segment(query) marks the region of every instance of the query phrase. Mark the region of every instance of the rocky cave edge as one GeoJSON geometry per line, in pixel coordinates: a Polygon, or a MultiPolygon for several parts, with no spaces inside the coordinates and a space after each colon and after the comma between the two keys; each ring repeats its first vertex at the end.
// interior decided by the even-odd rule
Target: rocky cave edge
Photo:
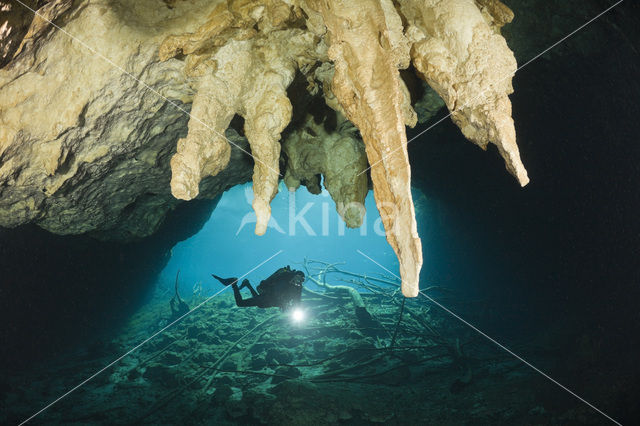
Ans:
{"type": "Polygon", "coordinates": [[[22,2],[0,2],[3,15],[0,26],[0,226],[13,227],[30,222],[56,234],[89,234],[104,239],[128,241],[154,234],[167,214],[183,200],[214,198],[232,186],[253,180],[257,235],[266,232],[271,203],[281,177],[291,190],[304,185],[312,192],[320,192],[320,175],[346,225],[358,228],[364,214],[364,199],[371,182],[390,245],[398,256],[404,296],[417,296],[422,253],[411,195],[406,127],[430,120],[444,104],[466,138],[483,148],[495,143],[508,171],[524,186],[529,180],[519,155],[509,97],[517,63],[499,29],[513,19],[512,11],[498,0],[280,0],[250,1],[163,0],[119,1],[26,0],[22,2]],[[426,82],[423,99],[413,99],[406,70],[426,82]]]}

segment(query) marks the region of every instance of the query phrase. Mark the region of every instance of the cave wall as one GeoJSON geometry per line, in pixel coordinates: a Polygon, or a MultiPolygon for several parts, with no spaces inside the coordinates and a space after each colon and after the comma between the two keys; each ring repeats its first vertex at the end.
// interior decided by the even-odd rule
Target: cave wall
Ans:
{"type": "MultiPolygon", "coordinates": [[[[154,28],[165,15],[156,16],[140,3],[132,9],[125,3],[50,1],[40,8],[37,17],[29,10],[32,20],[25,38],[3,40],[4,45],[20,44],[13,57],[0,72],[1,99],[0,118],[2,125],[0,132],[0,220],[5,228],[32,222],[56,234],[76,234],[91,233],[102,239],[128,241],[148,236],[157,230],[167,213],[179,204],[168,191],[170,178],[169,160],[176,150],[176,140],[185,134],[193,92],[182,75],[179,62],[157,62],[157,46],[162,36],[154,28]]],[[[203,183],[203,198],[213,198],[230,186],[246,182],[250,175],[251,164],[243,150],[247,143],[230,128],[228,138],[237,141],[230,158],[231,167],[203,183]]],[[[189,9],[175,19],[164,20],[162,25],[167,32],[177,28],[190,28],[198,22],[196,11],[189,9]]],[[[23,5],[11,2],[9,12],[26,18],[23,5]]]]}
{"type": "MultiPolygon", "coordinates": [[[[219,199],[209,200],[197,200],[179,206],[167,215],[167,219],[154,235],[141,241],[127,243],[101,241],[88,236],[62,236],[53,234],[34,225],[25,225],[12,229],[0,229],[0,321],[3,325],[0,329],[0,359],[6,367],[2,371],[9,373],[12,369],[25,367],[44,358],[54,357],[81,343],[84,348],[101,348],[109,352],[119,352],[120,348],[104,348],[107,337],[130,317],[150,295],[157,276],[169,260],[171,247],[197,233],[209,218],[219,199]]],[[[167,313],[171,312],[167,296],[167,313]]]]}
{"type": "MultiPolygon", "coordinates": [[[[414,183],[436,204],[433,223],[423,223],[419,230],[426,245],[423,282],[444,285],[483,307],[483,314],[472,318],[474,325],[503,342],[516,336],[547,334],[553,337],[559,363],[548,368],[561,383],[571,383],[578,389],[605,388],[617,380],[627,383],[638,379],[637,363],[633,358],[640,345],[637,332],[640,271],[640,222],[636,219],[640,206],[640,148],[637,143],[640,88],[640,56],[633,41],[638,39],[639,4],[628,4],[565,43],[562,54],[545,57],[516,74],[514,79],[513,116],[518,125],[519,144],[532,182],[521,190],[499,172],[495,156],[486,156],[469,146],[450,123],[438,126],[409,146],[414,183]],[[585,336],[598,344],[586,376],[580,345],[585,336]],[[582,47],[603,34],[587,56],[582,47]]],[[[451,298],[449,307],[466,308],[451,298]]],[[[620,407],[621,414],[635,410],[629,406],[620,407]]]]}
{"type": "MultiPolygon", "coordinates": [[[[634,399],[640,374],[636,355],[640,349],[638,303],[640,296],[640,223],[637,218],[640,210],[640,148],[637,141],[640,91],[639,31],[640,3],[626,2],[567,41],[559,49],[519,71],[514,78],[513,116],[518,126],[518,142],[532,182],[521,190],[500,172],[495,156],[487,156],[469,146],[451,123],[442,123],[409,146],[413,180],[436,206],[433,223],[422,223],[418,230],[426,246],[422,282],[454,288],[455,296],[446,299],[448,308],[457,313],[474,311],[464,318],[506,346],[519,340],[543,336],[543,349],[553,354],[553,362],[543,363],[537,358],[538,348],[518,348],[520,355],[592,402],[611,400],[611,409],[623,423],[635,422],[639,415],[634,399]]],[[[575,26],[554,20],[567,34],[614,2],[605,2],[597,12],[575,26]]],[[[517,14],[511,27],[515,31],[517,14]]]]}

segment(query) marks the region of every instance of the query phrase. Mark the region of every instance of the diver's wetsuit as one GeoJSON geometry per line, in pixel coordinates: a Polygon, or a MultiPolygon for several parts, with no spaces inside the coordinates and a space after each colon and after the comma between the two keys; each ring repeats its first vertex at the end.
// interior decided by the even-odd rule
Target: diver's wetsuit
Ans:
{"type": "Polygon", "coordinates": [[[256,291],[246,278],[239,287],[237,284],[238,278],[222,278],[212,274],[212,276],[225,285],[232,285],[233,290],[236,303],[238,307],[248,307],[255,306],[261,308],[278,307],[283,310],[300,302],[302,289],[302,285],[305,279],[305,275],[300,271],[292,270],[287,266],[278,270],[268,278],[262,281],[258,286],[256,291]],[[243,300],[240,290],[245,287],[248,287],[253,297],[243,300]]]}

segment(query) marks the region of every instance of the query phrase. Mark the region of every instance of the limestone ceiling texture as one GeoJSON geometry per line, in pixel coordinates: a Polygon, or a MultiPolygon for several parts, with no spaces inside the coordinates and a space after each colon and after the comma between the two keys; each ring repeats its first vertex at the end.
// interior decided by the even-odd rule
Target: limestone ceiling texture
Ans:
{"type": "Polygon", "coordinates": [[[410,187],[410,171],[405,126],[415,126],[418,119],[400,71],[411,67],[441,97],[464,136],[482,148],[495,143],[510,173],[524,186],[529,180],[519,155],[509,97],[517,64],[499,29],[513,18],[511,10],[497,0],[237,0],[25,1],[0,3],[7,18],[0,25],[0,226],[10,227],[32,222],[58,234],[90,232],[102,238],[125,240],[154,233],[167,212],[181,200],[216,196],[229,187],[253,179],[257,235],[266,232],[271,203],[281,176],[291,189],[303,184],[318,193],[320,173],[347,226],[361,225],[369,174],[388,240],[399,258],[403,294],[416,297],[422,257],[410,187]],[[36,18],[26,7],[39,8],[36,18]]]}

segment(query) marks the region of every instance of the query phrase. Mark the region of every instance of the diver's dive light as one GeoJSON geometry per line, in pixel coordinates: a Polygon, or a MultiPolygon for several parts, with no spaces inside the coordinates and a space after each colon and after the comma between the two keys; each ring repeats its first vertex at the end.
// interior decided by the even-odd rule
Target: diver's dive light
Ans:
{"type": "Polygon", "coordinates": [[[304,310],[298,307],[294,309],[293,310],[291,314],[291,319],[296,323],[300,323],[304,320],[306,316],[304,310]]]}

